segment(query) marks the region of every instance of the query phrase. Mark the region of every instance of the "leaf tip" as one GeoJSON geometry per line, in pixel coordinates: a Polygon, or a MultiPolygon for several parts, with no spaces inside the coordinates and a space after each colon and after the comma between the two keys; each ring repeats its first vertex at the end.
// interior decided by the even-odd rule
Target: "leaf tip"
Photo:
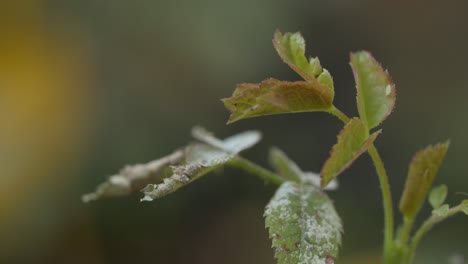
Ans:
{"type": "Polygon", "coordinates": [[[226,121],[226,125],[229,125],[235,122],[241,120],[238,118],[236,118],[231,115],[230,116],[227,122],[226,121]]]}
{"type": "Polygon", "coordinates": [[[330,181],[331,180],[327,180],[323,178],[321,178],[320,183],[320,187],[322,190],[327,186],[330,181]]]}

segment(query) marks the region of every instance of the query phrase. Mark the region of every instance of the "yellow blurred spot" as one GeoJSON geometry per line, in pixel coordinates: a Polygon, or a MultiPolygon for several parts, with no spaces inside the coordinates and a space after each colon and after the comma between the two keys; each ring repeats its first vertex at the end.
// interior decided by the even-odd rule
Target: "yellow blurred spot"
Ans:
{"type": "Polygon", "coordinates": [[[87,111],[86,98],[86,67],[85,53],[78,44],[79,40],[74,38],[64,30],[56,27],[47,22],[41,1],[19,0],[21,1],[3,1],[0,5],[0,214],[0,232],[13,228],[19,217],[24,215],[25,208],[72,181],[64,172],[73,166],[81,148],[80,143],[83,139],[84,125],[83,121],[87,111]]]}

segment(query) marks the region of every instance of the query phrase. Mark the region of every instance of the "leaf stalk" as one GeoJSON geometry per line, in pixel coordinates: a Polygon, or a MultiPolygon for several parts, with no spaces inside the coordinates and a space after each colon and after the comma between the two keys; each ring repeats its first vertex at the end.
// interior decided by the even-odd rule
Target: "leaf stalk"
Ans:
{"type": "Polygon", "coordinates": [[[243,170],[264,180],[265,182],[270,183],[276,185],[281,185],[285,180],[281,177],[275,173],[256,164],[244,158],[238,156],[233,159],[226,164],[226,165],[237,168],[243,170]]]}

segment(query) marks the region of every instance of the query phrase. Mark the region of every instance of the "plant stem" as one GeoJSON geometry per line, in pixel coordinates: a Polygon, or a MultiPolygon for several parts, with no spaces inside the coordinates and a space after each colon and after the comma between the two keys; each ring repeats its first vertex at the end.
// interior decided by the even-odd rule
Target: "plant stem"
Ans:
{"type": "Polygon", "coordinates": [[[406,245],[406,244],[409,238],[412,226],[414,222],[414,218],[404,217],[404,221],[402,229],[400,234],[397,238],[400,244],[401,243],[402,245],[406,245]]]}
{"type": "Polygon", "coordinates": [[[391,192],[387,174],[382,160],[377,150],[373,144],[369,147],[368,152],[372,159],[377,172],[377,173],[381,187],[383,199],[385,228],[384,253],[384,258],[387,262],[392,246],[393,242],[394,226],[393,206],[391,192]]]}
{"type": "Polygon", "coordinates": [[[235,158],[228,162],[227,165],[241,169],[254,175],[257,176],[262,179],[266,182],[278,185],[282,184],[285,180],[281,177],[275,173],[260,166],[248,160],[241,157],[235,157],[235,158]]]}
{"type": "Polygon", "coordinates": [[[335,116],[342,121],[342,122],[346,124],[347,123],[350,121],[350,118],[345,115],[347,114],[345,114],[340,110],[333,105],[331,109],[330,108],[329,113],[335,116]]]}
{"type": "MultiPolygon", "coordinates": [[[[389,263],[389,257],[391,249],[393,244],[394,226],[393,205],[389,182],[388,181],[388,177],[385,169],[384,164],[377,150],[373,144],[369,147],[368,152],[373,162],[376,169],[382,191],[384,212],[385,237],[384,242],[384,257],[385,263],[389,263]]],[[[328,112],[334,115],[339,119],[345,124],[349,122],[350,118],[346,116],[343,112],[334,106],[328,112]]]]}
{"type": "Polygon", "coordinates": [[[411,259],[414,257],[415,251],[420,241],[425,234],[436,224],[462,211],[463,205],[461,204],[459,205],[449,209],[447,215],[443,216],[439,216],[434,214],[422,224],[422,225],[416,232],[410,244],[408,255],[408,258],[411,259]]]}

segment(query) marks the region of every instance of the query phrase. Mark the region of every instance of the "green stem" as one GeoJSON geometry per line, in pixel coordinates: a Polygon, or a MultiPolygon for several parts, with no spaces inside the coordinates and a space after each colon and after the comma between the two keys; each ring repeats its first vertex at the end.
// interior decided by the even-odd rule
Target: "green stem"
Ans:
{"type": "Polygon", "coordinates": [[[236,157],[227,163],[227,165],[241,169],[254,175],[266,181],[266,182],[278,185],[282,184],[285,180],[281,177],[275,173],[260,166],[248,160],[241,157],[236,157]]]}
{"type": "Polygon", "coordinates": [[[385,226],[384,255],[384,259],[387,259],[390,253],[393,242],[394,226],[393,206],[391,192],[387,174],[382,160],[377,150],[373,144],[369,147],[368,152],[372,159],[377,172],[382,191],[384,211],[385,226]]]}
{"type": "MultiPolygon", "coordinates": [[[[373,162],[376,169],[382,191],[384,212],[385,226],[384,230],[385,234],[384,247],[384,257],[386,264],[389,260],[389,255],[393,244],[394,226],[393,206],[391,192],[387,174],[385,169],[384,164],[377,150],[373,144],[369,147],[368,152],[373,162]]],[[[345,124],[349,122],[350,118],[346,116],[343,112],[334,106],[328,112],[334,115],[341,120],[345,124]]]]}
{"type": "Polygon", "coordinates": [[[342,121],[342,122],[346,124],[347,123],[350,121],[350,118],[345,115],[347,114],[345,114],[340,110],[333,105],[331,109],[330,108],[329,113],[335,116],[342,121]]]}
{"type": "Polygon", "coordinates": [[[460,205],[450,208],[446,216],[442,216],[434,215],[434,214],[422,224],[422,225],[416,232],[410,244],[408,256],[411,259],[413,259],[417,247],[420,241],[425,234],[436,224],[462,211],[463,207],[462,203],[460,205]]]}
{"type": "Polygon", "coordinates": [[[404,221],[403,226],[401,230],[401,232],[397,239],[398,239],[399,243],[401,243],[401,245],[406,245],[407,242],[409,238],[413,223],[414,223],[414,218],[404,217],[404,221]]]}

